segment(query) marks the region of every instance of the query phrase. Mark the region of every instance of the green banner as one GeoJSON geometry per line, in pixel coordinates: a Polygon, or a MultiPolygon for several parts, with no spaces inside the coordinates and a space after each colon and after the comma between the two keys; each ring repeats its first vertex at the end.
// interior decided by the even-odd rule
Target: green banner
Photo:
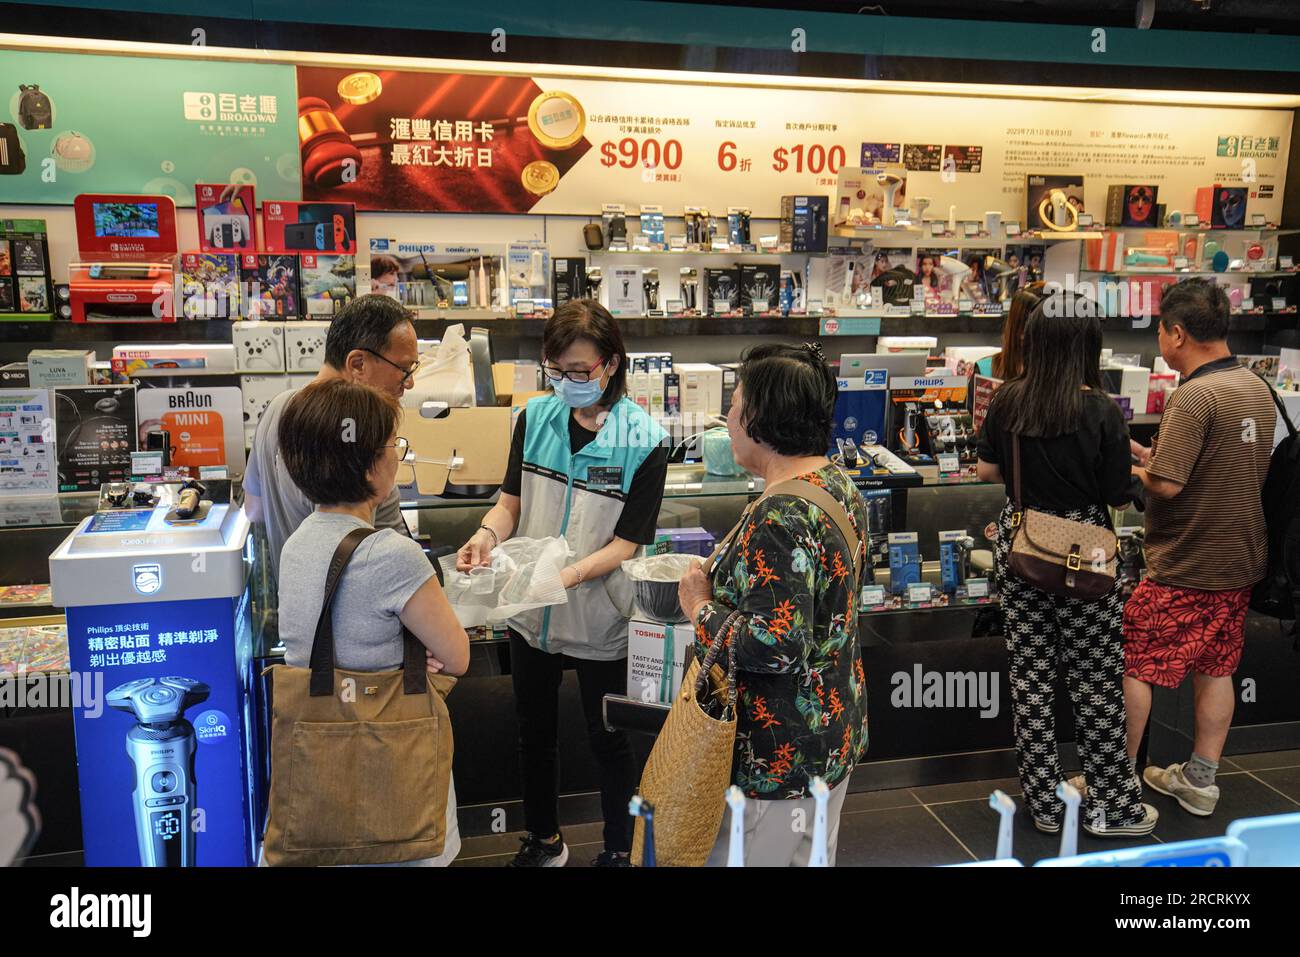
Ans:
{"type": "Polygon", "coordinates": [[[295,71],[292,66],[152,58],[18,51],[0,54],[0,203],[68,204],[81,193],[141,193],[170,195],[180,207],[194,205],[194,183],[252,183],[260,198],[300,199],[301,193],[298,145],[295,71]]]}

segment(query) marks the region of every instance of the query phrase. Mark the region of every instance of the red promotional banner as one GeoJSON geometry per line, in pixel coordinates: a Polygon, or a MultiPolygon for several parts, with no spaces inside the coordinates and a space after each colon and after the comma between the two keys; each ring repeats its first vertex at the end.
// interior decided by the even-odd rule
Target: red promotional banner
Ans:
{"type": "Polygon", "coordinates": [[[525,213],[558,184],[559,180],[592,146],[582,135],[585,122],[580,104],[561,93],[546,94],[530,77],[349,70],[340,68],[298,67],[299,130],[303,167],[303,195],[305,200],[355,203],[358,209],[525,213]]]}

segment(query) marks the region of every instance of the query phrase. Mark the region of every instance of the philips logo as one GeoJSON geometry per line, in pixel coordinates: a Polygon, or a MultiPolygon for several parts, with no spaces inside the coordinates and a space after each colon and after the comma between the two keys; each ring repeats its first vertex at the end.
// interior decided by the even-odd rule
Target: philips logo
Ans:
{"type": "Polygon", "coordinates": [[[161,566],[156,563],[133,565],[132,572],[132,581],[134,589],[141,595],[151,595],[160,591],[162,586],[162,577],[161,566]]]}

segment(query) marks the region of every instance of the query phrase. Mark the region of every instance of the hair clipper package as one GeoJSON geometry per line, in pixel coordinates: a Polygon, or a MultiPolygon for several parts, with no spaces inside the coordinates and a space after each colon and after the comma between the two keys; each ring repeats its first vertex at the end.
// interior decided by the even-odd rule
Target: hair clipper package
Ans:
{"type": "Polygon", "coordinates": [[[246,292],[243,315],[250,319],[294,320],[300,318],[298,276],[299,268],[298,257],[294,255],[269,255],[247,254],[241,257],[241,281],[246,292]]]}
{"type": "Polygon", "coordinates": [[[974,543],[972,538],[963,530],[939,531],[939,543],[941,586],[942,591],[950,595],[954,594],[966,582],[969,556],[974,543]]]}
{"type": "Polygon", "coordinates": [[[939,376],[900,377],[890,380],[891,418],[888,447],[911,464],[932,464],[935,453],[930,438],[927,417],[944,417],[967,412],[969,380],[966,376],[939,376]]]}
{"type": "Polygon", "coordinates": [[[914,532],[889,533],[888,541],[890,576],[890,592],[895,595],[907,595],[908,585],[920,583],[922,570],[918,533],[914,532]]]}
{"type": "Polygon", "coordinates": [[[741,264],[740,269],[741,303],[746,315],[759,315],[774,311],[779,307],[779,266],[775,264],[741,264]]]}
{"type": "Polygon", "coordinates": [[[705,272],[707,303],[707,315],[726,315],[739,311],[741,306],[741,276],[739,268],[707,267],[705,272]]]}
{"type": "Polygon", "coordinates": [[[304,253],[299,257],[302,310],[306,318],[329,320],[356,297],[356,257],[348,254],[326,254],[304,253]]]}

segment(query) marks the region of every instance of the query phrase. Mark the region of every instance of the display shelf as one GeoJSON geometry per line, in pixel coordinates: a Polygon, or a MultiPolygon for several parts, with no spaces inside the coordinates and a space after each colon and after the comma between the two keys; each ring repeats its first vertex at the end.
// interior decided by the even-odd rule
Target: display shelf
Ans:
{"type": "Polygon", "coordinates": [[[619,257],[669,256],[673,257],[694,256],[734,256],[763,257],[774,259],[784,256],[808,257],[822,255],[817,253],[803,252],[796,252],[789,249],[774,249],[730,247],[726,249],[611,249],[587,250],[592,257],[607,255],[619,257]]]}
{"type": "Polygon", "coordinates": [[[1078,271],[1082,274],[1096,274],[1126,277],[1146,277],[1174,275],[1180,277],[1248,277],[1270,278],[1300,275],[1300,269],[1267,271],[1227,270],[1220,272],[1212,270],[1168,269],[1156,268],[1140,270],[1113,270],[1082,268],[1078,271]]]}
{"type": "Polygon", "coordinates": [[[0,498],[0,530],[62,527],[73,528],[84,519],[94,514],[98,506],[99,496],[96,492],[38,496],[21,496],[9,498],[0,498]]]}

